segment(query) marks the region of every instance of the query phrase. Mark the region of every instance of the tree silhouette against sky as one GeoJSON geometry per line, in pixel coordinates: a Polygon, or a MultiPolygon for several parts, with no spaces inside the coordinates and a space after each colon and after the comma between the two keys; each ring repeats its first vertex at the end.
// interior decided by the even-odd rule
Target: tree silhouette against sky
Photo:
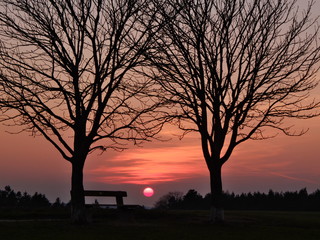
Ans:
{"type": "Polygon", "coordinates": [[[302,11],[296,6],[296,1],[238,0],[178,0],[162,2],[159,6],[162,11],[162,16],[168,23],[157,35],[157,43],[153,51],[149,51],[149,59],[153,69],[145,73],[165,90],[162,97],[172,103],[176,122],[184,134],[195,131],[200,134],[203,155],[210,173],[210,178],[212,201],[212,221],[223,221],[223,212],[221,168],[238,145],[250,139],[266,139],[276,136],[276,131],[264,131],[268,129],[280,131],[287,135],[302,135],[306,130],[295,132],[285,120],[289,118],[304,119],[318,116],[319,101],[313,99],[308,93],[318,85],[317,73],[320,50],[316,40],[319,36],[319,27],[316,19],[311,19],[312,0],[306,10],[302,11]]]}
{"type": "Polygon", "coordinates": [[[161,128],[163,124],[159,120],[161,113],[155,110],[160,103],[145,95],[144,92],[152,93],[147,82],[133,70],[143,63],[142,54],[148,47],[152,38],[150,29],[158,28],[153,20],[152,7],[148,1],[142,0],[40,0],[36,1],[22,0],[0,0],[0,71],[1,81],[0,86],[1,120],[14,126],[21,126],[19,130],[28,131],[32,136],[43,135],[72,166],[71,197],[73,222],[85,222],[86,218],[84,205],[83,168],[88,154],[95,150],[123,149],[128,139],[137,144],[154,136],[161,128]]]}

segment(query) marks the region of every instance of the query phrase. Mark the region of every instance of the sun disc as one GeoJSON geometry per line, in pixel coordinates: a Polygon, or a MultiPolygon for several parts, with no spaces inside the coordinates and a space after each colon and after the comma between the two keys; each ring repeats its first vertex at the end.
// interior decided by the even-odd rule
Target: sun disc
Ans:
{"type": "Polygon", "coordinates": [[[154,190],[150,187],[148,187],[144,189],[143,192],[144,196],[149,197],[153,196],[154,192],[154,190]]]}

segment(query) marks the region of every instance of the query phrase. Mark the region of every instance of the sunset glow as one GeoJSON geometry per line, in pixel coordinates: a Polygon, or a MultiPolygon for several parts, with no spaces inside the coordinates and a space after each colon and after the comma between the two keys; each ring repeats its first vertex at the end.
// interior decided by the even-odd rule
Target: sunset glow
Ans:
{"type": "Polygon", "coordinates": [[[126,151],[112,159],[106,159],[104,166],[91,170],[89,174],[96,175],[100,175],[95,179],[98,181],[144,185],[177,181],[194,177],[196,175],[206,174],[206,167],[201,154],[201,149],[197,146],[178,146],[174,147],[152,148],[145,149],[145,148],[130,150],[126,151]]]}
{"type": "Polygon", "coordinates": [[[152,188],[148,187],[144,189],[143,192],[144,196],[148,197],[152,197],[154,193],[154,190],[152,188]]]}
{"type": "MultiPolygon", "coordinates": [[[[83,172],[85,189],[91,189],[111,191],[125,191],[129,194],[124,200],[125,204],[136,204],[148,206],[152,206],[160,197],[169,192],[177,191],[185,193],[190,189],[194,189],[204,195],[210,191],[209,178],[209,172],[202,152],[200,134],[191,132],[181,139],[182,132],[175,126],[165,125],[159,136],[166,140],[158,141],[153,139],[138,146],[131,143],[121,145],[125,150],[116,152],[112,147],[103,152],[97,149],[90,154],[86,160],[83,172]]],[[[223,190],[236,193],[249,192],[266,192],[271,189],[275,191],[296,191],[305,187],[310,192],[320,188],[320,116],[311,119],[301,120],[291,120],[287,123],[299,132],[303,129],[308,131],[304,135],[297,137],[289,137],[273,128],[265,130],[264,134],[277,137],[259,141],[248,140],[236,146],[230,158],[222,167],[223,190]]],[[[0,124],[0,190],[8,185],[17,191],[33,193],[38,192],[45,194],[53,203],[58,196],[65,203],[70,202],[71,176],[71,164],[63,158],[57,150],[42,136],[33,137],[17,128],[13,122],[14,127],[0,124]],[[20,134],[9,134],[15,132],[20,134]]],[[[320,94],[320,85],[309,94],[318,101],[320,94]]],[[[315,12],[317,16],[320,11],[320,1],[315,1],[315,12]]],[[[298,5],[304,8],[308,1],[299,0],[298,5]]],[[[63,137],[71,136],[73,131],[63,132],[63,137]]],[[[68,141],[73,142],[72,137],[67,137],[68,141]]]]}
{"type": "MultiPolygon", "coordinates": [[[[161,196],[170,191],[179,191],[186,192],[189,188],[194,188],[204,194],[209,192],[209,186],[208,171],[202,155],[198,136],[194,134],[188,135],[180,141],[171,133],[173,140],[166,142],[154,142],[146,144],[141,148],[133,148],[120,152],[108,151],[102,154],[97,152],[90,155],[86,164],[84,174],[86,188],[106,190],[124,190],[129,192],[127,202],[134,204],[138,203],[152,205],[155,199],[145,197],[141,193],[141,188],[145,186],[152,186],[157,187],[157,196],[161,196]]],[[[237,147],[231,158],[223,167],[224,190],[229,191],[241,192],[256,191],[267,191],[271,189],[278,191],[298,190],[305,187],[311,192],[320,187],[320,167],[318,143],[320,139],[320,130],[319,117],[311,120],[304,121],[300,127],[310,128],[308,133],[300,137],[289,137],[281,135],[275,138],[264,141],[249,141],[237,147]]],[[[67,202],[70,198],[70,187],[69,183],[70,171],[70,164],[61,158],[57,152],[41,137],[33,138],[25,134],[14,135],[6,133],[4,126],[1,126],[1,146],[0,176],[2,187],[9,185],[18,190],[32,192],[44,192],[53,202],[57,196],[67,202]]]]}

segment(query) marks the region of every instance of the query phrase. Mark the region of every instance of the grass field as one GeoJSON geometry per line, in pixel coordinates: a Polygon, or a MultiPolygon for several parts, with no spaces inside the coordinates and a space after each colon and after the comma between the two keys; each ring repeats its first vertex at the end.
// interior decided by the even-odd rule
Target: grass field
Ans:
{"type": "Polygon", "coordinates": [[[80,240],[84,239],[95,240],[105,239],[116,240],[120,239],[155,240],[169,240],[173,239],[177,240],[200,239],[198,240],[215,239],[221,240],[228,239],[243,239],[247,240],[254,239],[262,240],[267,239],[300,240],[316,240],[320,239],[320,212],[282,212],[228,211],[225,213],[226,223],[218,225],[213,225],[206,222],[208,213],[204,211],[156,211],[152,210],[146,211],[138,210],[140,211],[121,213],[114,211],[107,211],[102,214],[94,215],[92,223],[81,226],[74,225],[67,219],[40,219],[46,216],[44,214],[32,215],[35,219],[26,219],[27,215],[20,215],[20,220],[7,218],[0,221],[0,240],[13,240],[17,239],[22,240],[35,240],[40,239],[53,240],[75,239],[80,240]]]}

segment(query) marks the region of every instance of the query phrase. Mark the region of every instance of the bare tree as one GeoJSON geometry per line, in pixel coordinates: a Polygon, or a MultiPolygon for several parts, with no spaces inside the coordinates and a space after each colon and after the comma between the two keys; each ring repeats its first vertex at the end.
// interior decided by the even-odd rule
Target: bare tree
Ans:
{"type": "Polygon", "coordinates": [[[152,7],[147,0],[39,0],[35,1],[23,0],[0,0],[0,59],[1,79],[0,88],[1,120],[14,126],[20,126],[22,131],[27,131],[34,135],[43,135],[72,166],[71,197],[73,222],[86,222],[84,207],[83,168],[88,154],[94,150],[119,149],[125,148],[126,141],[131,140],[137,144],[154,136],[161,128],[163,124],[154,121],[162,114],[156,108],[160,103],[142,93],[150,91],[149,84],[133,70],[143,64],[142,54],[148,47],[152,38],[150,28],[154,31],[157,27],[153,21],[152,7]]]}
{"type": "Polygon", "coordinates": [[[175,108],[176,122],[185,134],[192,131],[199,132],[204,159],[209,170],[212,196],[212,221],[223,221],[223,214],[221,168],[230,157],[236,146],[249,139],[263,139],[274,137],[273,132],[265,133],[268,128],[279,130],[287,135],[301,135],[305,131],[297,132],[285,123],[287,118],[305,119],[318,116],[319,102],[309,96],[310,90],[314,89],[318,82],[316,75],[319,58],[319,48],[317,41],[319,30],[316,19],[311,18],[312,1],[305,11],[300,11],[296,6],[296,1],[238,0],[178,0],[171,3],[159,5],[163,18],[167,19],[167,26],[159,33],[155,50],[148,53],[153,69],[146,74],[155,80],[166,92],[161,96],[171,102],[175,108]],[[182,9],[173,20],[172,16],[177,8],[182,9]]]}

